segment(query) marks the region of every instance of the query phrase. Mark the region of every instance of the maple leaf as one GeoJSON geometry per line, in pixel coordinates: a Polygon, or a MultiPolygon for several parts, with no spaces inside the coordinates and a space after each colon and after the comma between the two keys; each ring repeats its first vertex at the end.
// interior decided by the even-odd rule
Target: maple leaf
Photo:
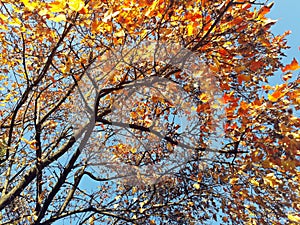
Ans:
{"type": "Polygon", "coordinates": [[[237,77],[239,85],[240,83],[241,85],[244,80],[246,82],[251,81],[251,77],[248,75],[239,74],[237,77]]]}
{"type": "Polygon", "coordinates": [[[281,98],[286,95],[286,93],[289,91],[285,90],[285,85],[281,85],[283,86],[277,86],[273,94],[268,94],[268,99],[272,102],[276,102],[281,98]]]}
{"type": "Polygon", "coordinates": [[[194,33],[194,25],[191,23],[187,25],[187,34],[188,36],[192,36],[194,33]]]}
{"type": "Polygon", "coordinates": [[[78,12],[84,8],[85,4],[86,3],[82,0],[69,0],[68,4],[70,9],[74,11],[78,12]]]}
{"type": "Polygon", "coordinates": [[[259,186],[259,182],[254,179],[251,179],[250,182],[252,184],[255,186],[259,186]]]}
{"type": "Polygon", "coordinates": [[[282,72],[285,72],[289,70],[296,70],[300,68],[300,66],[295,58],[294,58],[291,63],[287,65],[283,68],[282,67],[282,72]]]}
{"type": "Polygon", "coordinates": [[[195,189],[199,190],[200,188],[200,184],[198,183],[194,183],[193,186],[195,189]]]}
{"type": "Polygon", "coordinates": [[[119,30],[118,32],[114,33],[114,36],[117,37],[124,37],[125,35],[125,34],[124,30],[119,30]]]}
{"type": "Polygon", "coordinates": [[[48,19],[51,20],[55,22],[67,21],[66,20],[66,16],[64,14],[60,14],[54,17],[48,19]]]}
{"type": "MultiPolygon", "coordinates": [[[[63,12],[66,5],[66,2],[64,1],[55,1],[50,3],[47,5],[51,8],[49,9],[42,9],[46,11],[50,10],[48,11],[53,13],[58,12],[63,12]]],[[[45,14],[45,12],[41,13],[44,14],[45,14]]]]}
{"type": "Polygon", "coordinates": [[[264,63],[261,61],[253,61],[252,63],[251,61],[250,68],[251,70],[255,72],[256,71],[262,67],[264,63]]]}
{"type": "Polygon", "coordinates": [[[288,214],[288,218],[290,221],[300,223],[300,216],[292,214],[288,214]]]}

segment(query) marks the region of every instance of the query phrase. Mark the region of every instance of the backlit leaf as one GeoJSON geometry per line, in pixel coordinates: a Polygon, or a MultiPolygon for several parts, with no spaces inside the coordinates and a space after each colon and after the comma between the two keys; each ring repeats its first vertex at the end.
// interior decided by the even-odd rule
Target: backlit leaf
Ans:
{"type": "Polygon", "coordinates": [[[85,6],[85,4],[83,0],[69,0],[68,4],[71,10],[78,12],[79,11],[85,6]]]}
{"type": "Polygon", "coordinates": [[[296,70],[300,68],[300,66],[295,58],[294,58],[291,63],[287,65],[283,68],[282,67],[282,72],[285,72],[289,70],[296,70]]]}
{"type": "Polygon", "coordinates": [[[300,223],[300,216],[291,214],[288,214],[288,218],[290,221],[300,223]]]}
{"type": "Polygon", "coordinates": [[[48,19],[51,20],[55,22],[67,21],[66,20],[66,16],[63,14],[59,14],[58,16],[48,19]]]}

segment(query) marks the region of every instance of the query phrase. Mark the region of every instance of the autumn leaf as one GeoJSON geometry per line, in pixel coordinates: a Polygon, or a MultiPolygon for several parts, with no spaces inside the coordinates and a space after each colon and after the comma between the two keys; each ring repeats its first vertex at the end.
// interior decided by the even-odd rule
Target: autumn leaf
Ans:
{"type": "Polygon", "coordinates": [[[288,214],[288,218],[290,221],[300,223],[300,216],[292,214],[288,214]]]}
{"type": "Polygon", "coordinates": [[[188,36],[192,36],[194,33],[194,27],[192,23],[191,23],[187,25],[187,34],[188,36]]]}
{"type": "Polygon", "coordinates": [[[115,12],[111,9],[109,10],[104,14],[104,18],[102,19],[104,23],[105,22],[106,23],[113,18],[120,14],[120,11],[115,11],[115,12]]]}
{"type": "Polygon", "coordinates": [[[155,9],[158,4],[160,0],[154,0],[150,6],[145,14],[146,17],[152,16],[151,15],[155,9]]]}
{"type": "Polygon", "coordinates": [[[282,72],[285,72],[289,70],[298,70],[300,67],[296,59],[294,58],[291,63],[287,65],[283,68],[282,67],[282,72]]]}
{"type": "Polygon", "coordinates": [[[21,0],[21,1],[25,6],[28,10],[32,11],[36,9],[38,5],[38,3],[36,2],[29,2],[29,0],[21,0]]]}
{"type": "Polygon", "coordinates": [[[250,68],[251,70],[255,72],[256,71],[262,67],[264,63],[261,61],[253,61],[252,63],[251,61],[250,68]]]}
{"type": "Polygon", "coordinates": [[[150,225],[156,225],[156,224],[155,220],[150,220],[150,225]]]}
{"type": "Polygon", "coordinates": [[[66,21],[66,16],[64,14],[60,14],[56,16],[49,19],[50,20],[55,21],[53,22],[57,22],[66,21]]]}
{"type": "Polygon", "coordinates": [[[209,101],[209,97],[206,93],[202,93],[199,97],[200,100],[205,103],[209,101]]]}
{"type": "Polygon", "coordinates": [[[273,189],[276,186],[278,186],[278,184],[283,183],[279,180],[278,180],[274,174],[275,173],[271,173],[267,174],[264,178],[263,176],[264,183],[272,187],[273,189]]]}
{"type": "Polygon", "coordinates": [[[242,101],[240,103],[240,108],[243,110],[247,110],[248,108],[248,104],[246,102],[242,101]]]}
{"type": "Polygon", "coordinates": [[[241,85],[244,80],[246,82],[251,81],[251,77],[248,75],[239,74],[237,77],[239,85],[240,83],[241,85]]]}
{"type": "Polygon", "coordinates": [[[272,2],[267,5],[262,7],[258,12],[258,19],[262,19],[267,13],[269,13],[271,8],[273,7],[274,3],[275,2],[272,2]]]}
{"type": "Polygon", "coordinates": [[[114,36],[117,37],[124,37],[125,35],[125,34],[124,30],[119,30],[118,32],[114,33],[114,36]]]}
{"type": "Polygon", "coordinates": [[[82,0],[69,0],[68,4],[70,9],[74,11],[78,12],[84,8],[85,4],[86,3],[82,0]]]}
{"type": "Polygon", "coordinates": [[[264,6],[259,10],[258,15],[258,19],[259,19],[263,18],[266,14],[270,12],[270,8],[266,6],[264,6]]]}
{"type": "Polygon", "coordinates": [[[194,183],[193,186],[195,189],[199,190],[200,188],[200,184],[198,183],[194,183]]]}
{"type": "Polygon", "coordinates": [[[237,183],[239,179],[240,178],[231,178],[229,182],[232,186],[233,185],[237,183]]]}
{"type": "Polygon", "coordinates": [[[131,147],[130,152],[134,154],[135,152],[136,154],[137,150],[136,148],[132,148],[131,147]]]}
{"type": "MultiPolygon", "coordinates": [[[[63,12],[66,5],[66,2],[64,1],[55,1],[48,4],[49,8],[50,6],[49,12],[54,13],[59,12],[63,12]]],[[[47,10],[48,11],[47,7],[46,9],[42,9],[44,10],[47,10]]],[[[43,14],[46,12],[41,13],[43,14]]]]}
{"type": "Polygon", "coordinates": [[[37,149],[36,146],[36,140],[32,140],[30,141],[24,138],[22,138],[23,141],[30,146],[31,149],[36,150],[37,149]]]}
{"type": "Polygon", "coordinates": [[[253,178],[250,180],[250,183],[254,185],[255,186],[259,186],[259,182],[257,181],[253,178]]]}
{"type": "Polygon", "coordinates": [[[282,86],[276,86],[276,88],[273,94],[268,94],[268,99],[272,102],[276,102],[281,98],[286,95],[286,93],[289,91],[285,90],[286,86],[284,85],[280,85],[282,86]]]}

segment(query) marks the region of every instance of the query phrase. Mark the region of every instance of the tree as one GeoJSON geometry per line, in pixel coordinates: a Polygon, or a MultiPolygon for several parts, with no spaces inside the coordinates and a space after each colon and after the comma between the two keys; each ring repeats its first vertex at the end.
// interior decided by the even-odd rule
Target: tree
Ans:
{"type": "Polygon", "coordinates": [[[1,47],[1,110],[1,195],[0,204],[2,224],[49,224],[65,220],[69,223],[92,224],[209,224],[214,220],[227,224],[295,224],[300,221],[299,208],[299,133],[300,120],[297,116],[300,96],[300,79],[291,73],[300,67],[295,59],[288,65],[282,65],[283,50],[288,48],[285,37],[289,32],[275,37],[269,29],[276,21],[265,17],[273,5],[253,0],[216,0],[212,1],[150,0],[133,1],[61,0],[54,1],[2,0],[1,5],[0,23],[1,47]],[[282,74],[283,83],[274,86],[270,85],[269,78],[282,74]]]}

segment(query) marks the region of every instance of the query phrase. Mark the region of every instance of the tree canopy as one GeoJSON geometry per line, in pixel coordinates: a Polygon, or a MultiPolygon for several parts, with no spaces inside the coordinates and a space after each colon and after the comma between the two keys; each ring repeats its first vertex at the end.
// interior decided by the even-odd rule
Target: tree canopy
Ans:
{"type": "Polygon", "coordinates": [[[1,224],[58,224],[63,221],[69,224],[210,224],[214,221],[224,224],[296,224],[300,222],[299,179],[300,120],[299,116],[300,94],[300,78],[293,72],[300,68],[296,58],[288,65],[283,65],[284,50],[288,48],[286,37],[290,32],[275,36],[270,29],[277,22],[267,17],[273,3],[255,0],[196,0],[192,1],[172,0],[141,0],[137,1],[121,0],[1,0],[0,10],[0,95],[0,158],[1,224]],[[269,79],[278,76],[281,83],[273,85],[269,79]]]}

